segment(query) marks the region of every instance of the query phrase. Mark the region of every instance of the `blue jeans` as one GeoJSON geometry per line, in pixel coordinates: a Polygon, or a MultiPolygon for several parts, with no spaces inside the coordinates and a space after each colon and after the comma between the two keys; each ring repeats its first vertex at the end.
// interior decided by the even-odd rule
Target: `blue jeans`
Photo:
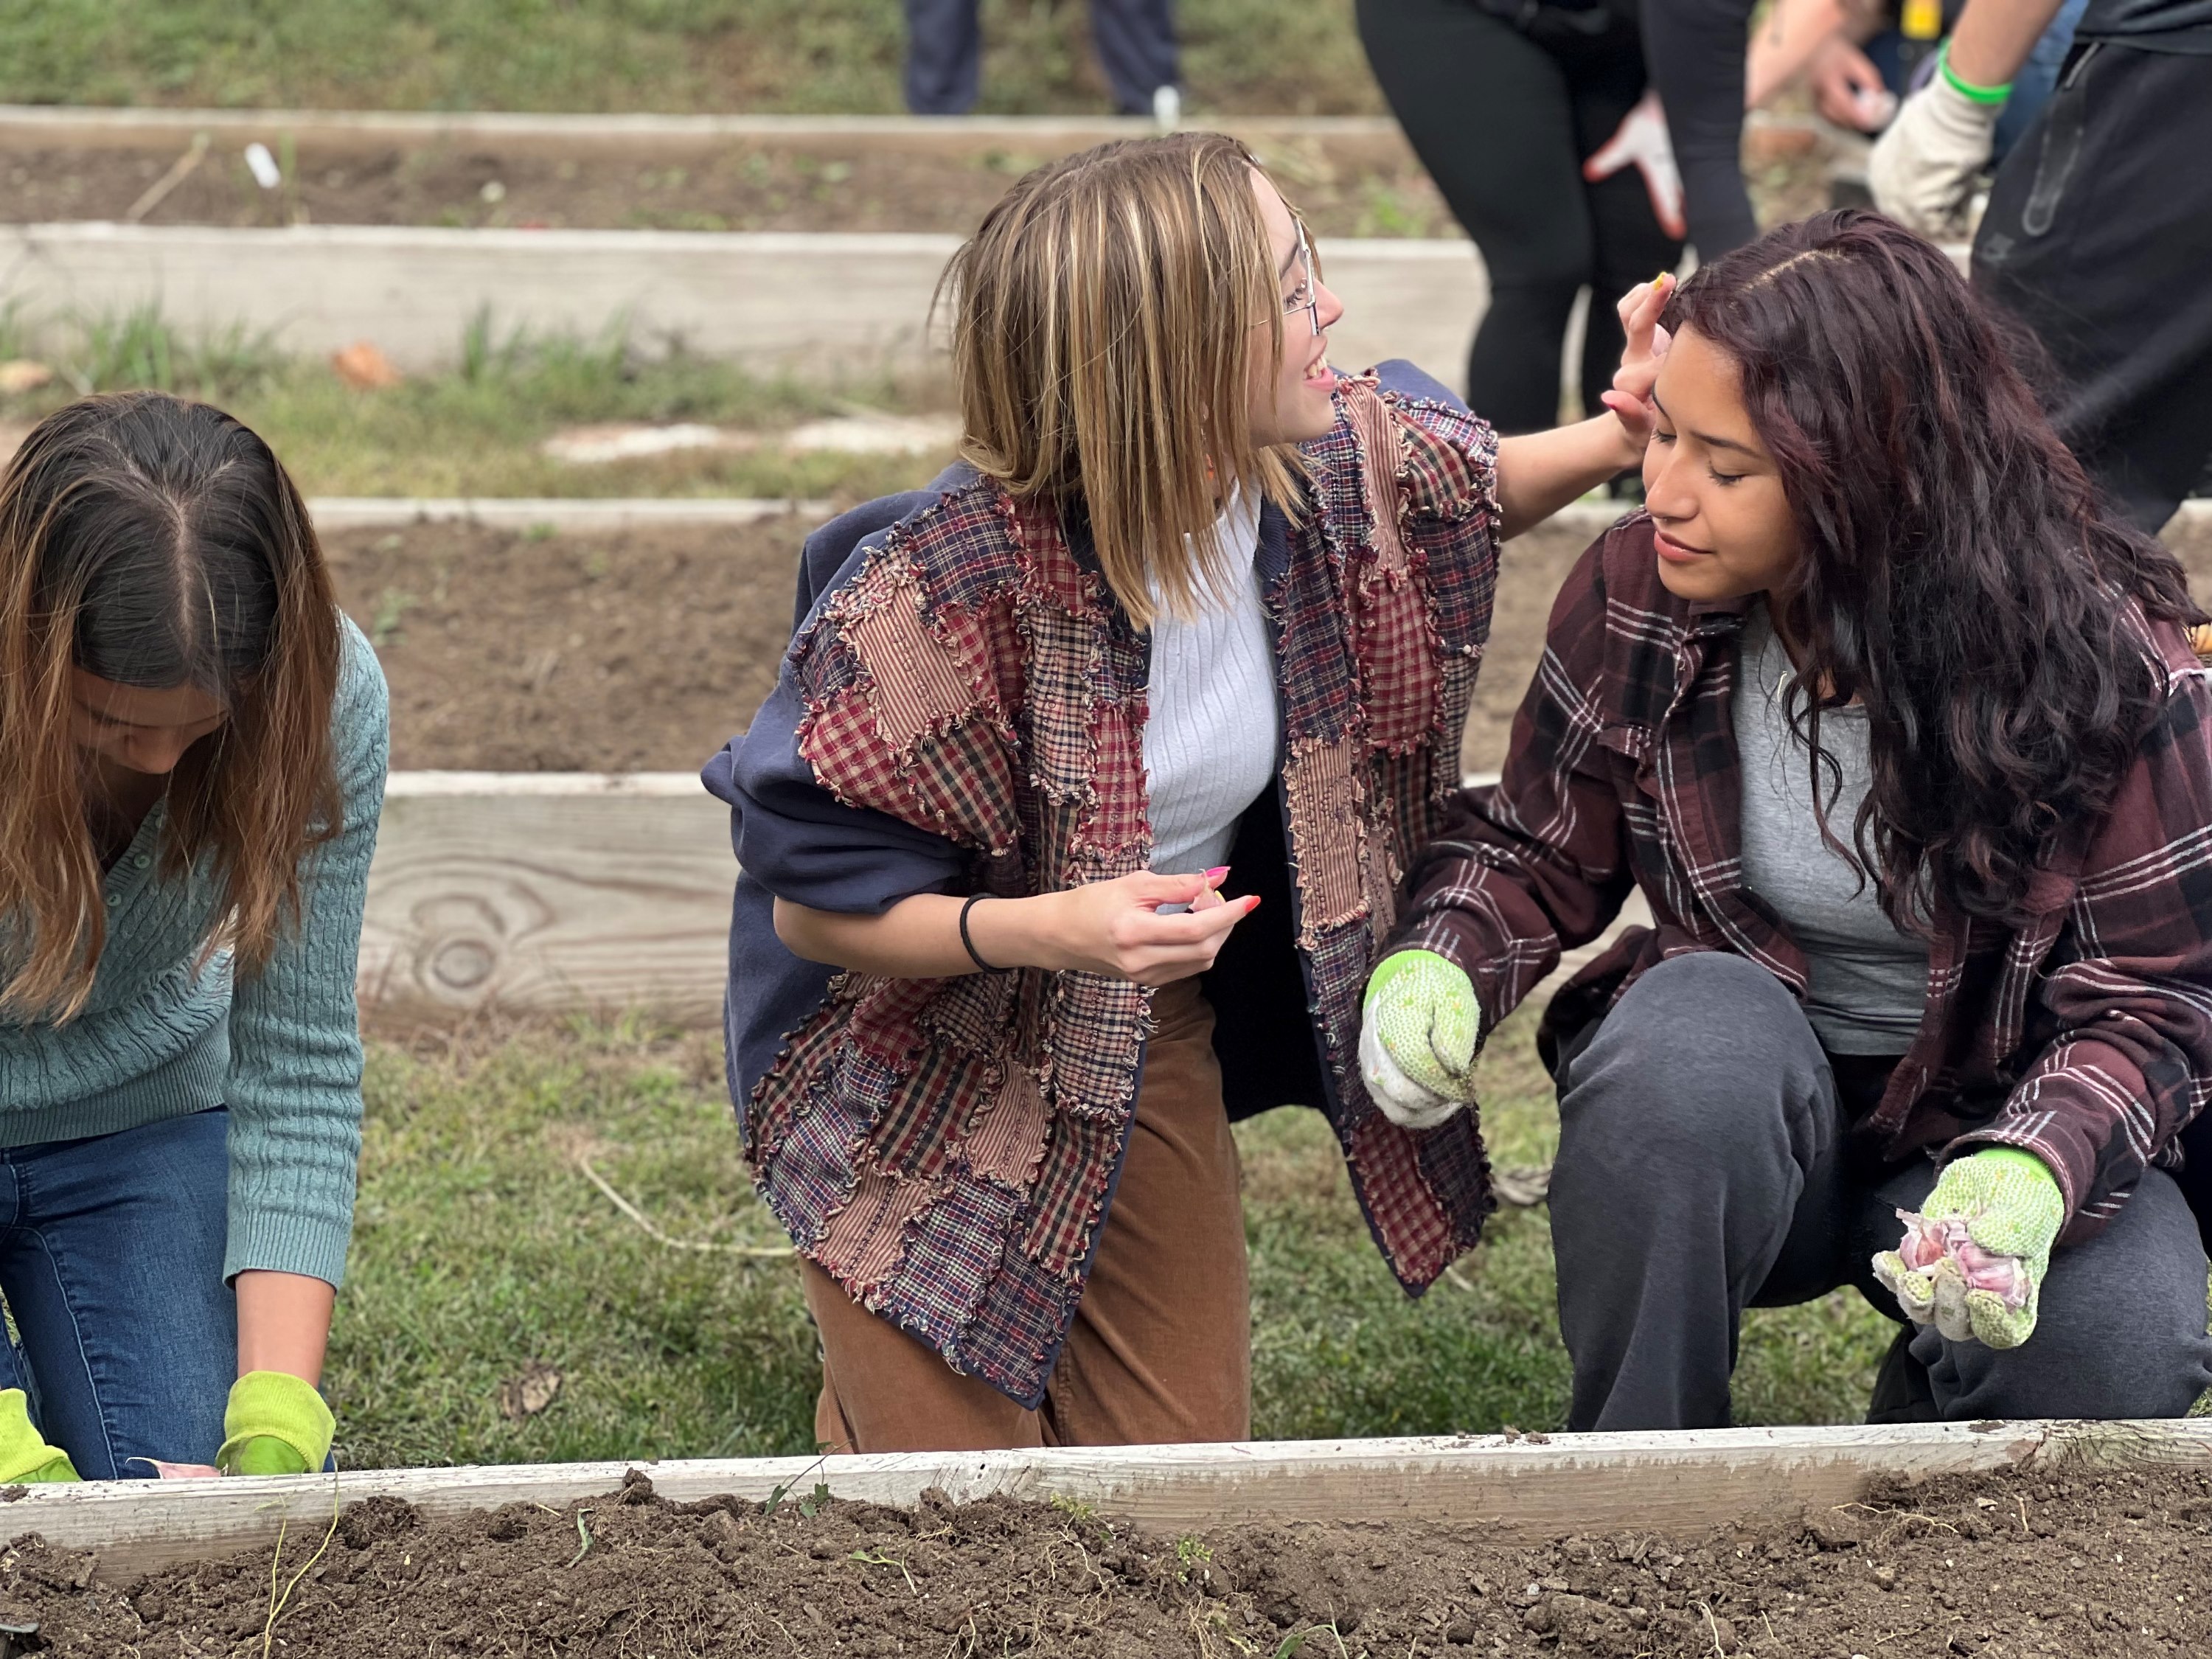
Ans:
{"type": "Polygon", "coordinates": [[[133,1458],[212,1463],[223,1437],[222,1419],[236,1364],[235,1298],[222,1276],[227,1235],[228,1112],[217,1109],[97,1137],[0,1149],[0,1283],[18,1338],[0,1347],[0,1386],[25,1389],[33,1421],[88,1480],[151,1477],[155,1471],[133,1458]]]}

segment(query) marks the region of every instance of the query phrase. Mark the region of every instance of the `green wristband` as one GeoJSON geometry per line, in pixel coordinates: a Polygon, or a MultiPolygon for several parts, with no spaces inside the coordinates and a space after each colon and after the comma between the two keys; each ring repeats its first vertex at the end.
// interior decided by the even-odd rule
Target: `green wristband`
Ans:
{"type": "Polygon", "coordinates": [[[1964,80],[1952,69],[1948,57],[1948,40],[1938,51],[1938,70],[1945,82],[1956,92],[1971,101],[1985,106],[2002,105],[2008,100],[2012,91],[2012,83],[2008,82],[1995,88],[1980,87],[1964,80]]]}

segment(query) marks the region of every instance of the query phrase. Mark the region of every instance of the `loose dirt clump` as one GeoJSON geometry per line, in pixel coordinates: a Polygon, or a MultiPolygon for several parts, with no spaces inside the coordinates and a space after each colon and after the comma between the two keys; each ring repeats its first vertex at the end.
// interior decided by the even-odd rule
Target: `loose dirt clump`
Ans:
{"type": "Polygon", "coordinates": [[[1081,1505],[926,1501],[912,1512],[807,1496],[764,1506],[729,1498],[671,1504],[635,1470],[618,1493],[559,1510],[526,1503],[434,1523],[394,1499],[373,1499],[348,1510],[318,1559],[324,1527],[295,1528],[277,1563],[266,1550],[113,1583],[94,1574],[95,1558],[21,1537],[0,1559],[0,1620],[36,1620],[47,1652],[161,1659],[268,1651],[304,1659],[374,1653],[500,1656],[1328,1656],[1329,1659],[1468,1653],[1658,1659],[1704,1656],[2199,1655],[2212,1648],[2212,1474],[2199,1471],[2097,1474],[2060,1468],[1884,1488],[1861,1503],[1680,1538],[1639,1529],[1512,1548],[1483,1542],[1481,1528],[1356,1518],[1323,1524],[1269,1524],[1176,1536],[1109,1522],[1081,1505]]]}

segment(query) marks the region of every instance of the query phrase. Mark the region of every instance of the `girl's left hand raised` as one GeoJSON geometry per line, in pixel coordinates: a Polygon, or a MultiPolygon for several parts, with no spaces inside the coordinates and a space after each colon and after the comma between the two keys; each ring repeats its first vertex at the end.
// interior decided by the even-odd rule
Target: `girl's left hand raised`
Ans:
{"type": "Polygon", "coordinates": [[[1651,281],[1637,286],[1622,297],[1616,307],[1626,337],[1621,361],[1611,389],[1601,398],[1620,422],[1639,459],[1655,429],[1656,409],[1651,400],[1657,374],[1670,344],[1670,335],[1659,319],[1676,283],[1673,273],[1663,273],[1651,281]]]}

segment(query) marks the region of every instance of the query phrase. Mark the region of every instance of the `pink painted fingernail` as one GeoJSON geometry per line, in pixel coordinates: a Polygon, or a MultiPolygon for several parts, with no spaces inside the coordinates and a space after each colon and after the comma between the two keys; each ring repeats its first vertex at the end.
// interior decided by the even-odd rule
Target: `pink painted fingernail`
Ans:
{"type": "Polygon", "coordinates": [[[1208,886],[1218,886],[1229,872],[1230,866],[1224,866],[1212,868],[1202,872],[1203,878],[1208,886]]]}

